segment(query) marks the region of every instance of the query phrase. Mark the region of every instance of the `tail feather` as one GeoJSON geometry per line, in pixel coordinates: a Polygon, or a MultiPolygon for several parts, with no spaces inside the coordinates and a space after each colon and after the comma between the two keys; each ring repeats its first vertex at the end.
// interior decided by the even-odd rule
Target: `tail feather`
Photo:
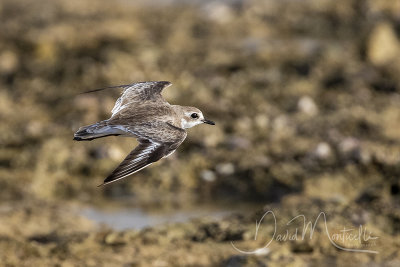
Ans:
{"type": "Polygon", "coordinates": [[[74,139],[72,140],[81,141],[90,141],[94,139],[100,138],[108,136],[117,136],[123,134],[120,129],[107,125],[107,121],[102,121],[91,125],[80,127],[76,133],[74,135],[74,139]]]}

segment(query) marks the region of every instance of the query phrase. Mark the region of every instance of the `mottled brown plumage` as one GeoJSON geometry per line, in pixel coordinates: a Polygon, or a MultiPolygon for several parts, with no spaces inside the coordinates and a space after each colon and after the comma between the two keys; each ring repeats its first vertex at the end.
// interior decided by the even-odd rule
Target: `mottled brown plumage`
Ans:
{"type": "Polygon", "coordinates": [[[126,136],[138,138],[139,144],[104,181],[103,185],[108,184],[134,173],[159,160],[172,154],[176,149],[184,140],[187,134],[185,129],[203,123],[214,125],[213,122],[205,119],[201,111],[196,108],[176,105],[171,105],[161,97],[161,93],[163,89],[171,85],[171,82],[161,81],[159,82],[143,82],[120,86],[117,86],[125,89],[122,94],[117,100],[113,109],[111,118],[88,126],[81,127],[74,135],[74,140],[81,141],[89,141],[98,138],[109,136],[126,136]]]}

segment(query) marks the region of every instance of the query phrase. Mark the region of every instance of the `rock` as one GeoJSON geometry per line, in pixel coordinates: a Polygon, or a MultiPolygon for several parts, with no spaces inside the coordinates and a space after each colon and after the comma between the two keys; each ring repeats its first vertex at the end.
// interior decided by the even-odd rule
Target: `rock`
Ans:
{"type": "Polygon", "coordinates": [[[392,25],[386,22],[382,22],[374,27],[368,41],[368,45],[367,54],[368,58],[373,64],[378,65],[383,65],[399,59],[400,54],[399,42],[396,36],[395,30],[393,29],[392,25]]]}
{"type": "Polygon", "coordinates": [[[295,133],[294,132],[293,124],[289,117],[285,115],[281,114],[283,115],[280,115],[273,120],[272,126],[273,134],[280,138],[291,136],[295,133]]]}
{"type": "Polygon", "coordinates": [[[297,253],[312,253],[314,249],[310,244],[310,243],[303,240],[302,241],[296,242],[292,242],[291,244],[291,248],[292,252],[297,253]]]}
{"type": "Polygon", "coordinates": [[[310,116],[315,115],[318,113],[318,108],[314,101],[311,97],[307,96],[304,96],[300,98],[300,99],[297,106],[299,111],[310,116]]]}
{"type": "Polygon", "coordinates": [[[360,153],[361,149],[359,140],[356,140],[358,139],[352,137],[348,137],[339,143],[339,151],[344,158],[347,159],[354,159],[359,160],[361,155],[360,153]]]}
{"type": "Polygon", "coordinates": [[[234,173],[235,171],[235,166],[231,163],[221,163],[216,166],[216,170],[219,174],[224,175],[230,175],[234,173]]]}
{"type": "Polygon", "coordinates": [[[117,232],[111,232],[105,236],[104,242],[105,244],[115,246],[120,245],[124,245],[126,243],[121,234],[117,232]]]}
{"type": "Polygon", "coordinates": [[[208,182],[212,182],[216,180],[216,176],[214,172],[210,170],[203,170],[200,175],[200,177],[204,180],[208,182]]]}
{"type": "Polygon", "coordinates": [[[325,142],[320,142],[322,143],[319,143],[314,151],[314,154],[317,158],[321,160],[325,160],[331,157],[332,155],[332,150],[329,144],[325,142]]]}
{"type": "Polygon", "coordinates": [[[19,61],[17,56],[14,52],[7,50],[0,53],[0,73],[9,74],[16,71],[19,65],[19,61]]]}
{"type": "Polygon", "coordinates": [[[266,129],[269,125],[269,119],[267,115],[263,114],[261,114],[257,115],[254,119],[255,123],[255,125],[261,129],[266,129]]]}
{"type": "Polygon", "coordinates": [[[107,155],[108,156],[112,159],[116,161],[117,161],[124,157],[126,153],[117,146],[113,145],[108,148],[107,155]]]}
{"type": "Polygon", "coordinates": [[[227,143],[228,147],[232,149],[247,149],[249,148],[251,144],[249,140],[246,138],[237,136],[233,136],[229,138],[228,137],[227,143]]]}
{"type": "MultiPolygon", "coordinates": [[[[6,266],[83,266],[272,266],[377,265],[395,265],[398,255],[400,175],[399,12],[399,0],[360,0],[246,1],[241,0],[205,1],[170,0],[156,1],[59,0],[51,1],[1,0],[0,85],[0,263],[6,266]],[[137,143],[133,138],[110,137],[88,142],[72,142],[73,133],[81,126],[107,119],[121,89],[117,88],[90,94],[76,94],[90,89],[154,79],[170,80],[174,85],[163,92],[163,97],[172,104],[196,106],[218,124],[213,127],[202,125],[188,131],[187,139],[170,158],[163,160],[121,181],[106,187],[96,187],[123,159],[137,143]],[[231,240],[240,248],[262,248],[273,230],[273,223],[262,223],[258,237],[254,240],[256,223],[261,217],[254,213],[265,205],[277,213],[277,234],[284,234],[289,219],[303,213],[310,222],[322,211],[326,213],[331,231],[365,224],[379,238],[377,244],[367,243],[362,247],[379,250],[379,255],[342,252],[331,244],[324,234],[324,225],[321,219],[315,229],[321,238],[306,243],[276,242],[252,256],[241,254],[232,247],[231,240]],[[153,218],[163,224],[145,229],[116,231],[96,225],[79,217],[82,206],[97,205],[112,209],[126,205],[133,208],[128,220],[153,218]],[[231,206],[238,218],[227,217],[231,206]],[[195,215],[198,221],[188,221],[195,215]],[[175,218],[183,221],[175,225],[175,218]]],[[[122,220],[110,213],[110,220],[122,220]]]]}
{"type": "Polygon", "coordinates": [[[221,266],[234,267],[253,266],[256,267],[263,267],[267,266],[264,259],[254,256],[239,255],[235,255],[226,260],[221,266]]]}
{"type": "Polygon", "coordinates": [[[216,1],[212,1],[204,6],[203,11],[204,13],[209,19],[218,23],[224,24],[230,22],[234,17],[232,10],[232,8],[228,5],[224,3],[220,3],[216,1]]]}

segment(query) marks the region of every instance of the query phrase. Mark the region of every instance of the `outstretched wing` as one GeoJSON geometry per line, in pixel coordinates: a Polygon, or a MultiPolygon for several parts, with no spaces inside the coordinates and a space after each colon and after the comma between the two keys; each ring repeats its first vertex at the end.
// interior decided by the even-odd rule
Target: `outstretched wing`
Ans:
{"type": "Polygon", "coordinates": [[[116,181],[136,172],[157,161],[173,153],[179,145],[183,142],[187,135],[185,130],[164,122],[158,122],[160,123],[144,124],[134,127],[126,126],[126,130],[138,137],[139,144],[121,163],[104,181],[101,185],[105,185],[116,181]]]}
{"type": "Polygon", "coordinates": [[[128,85],[121,86],[125,89],[122,94],[118,99],[115,104],[112,110],[112,115],[114,115],[122,109],[132,103],[138,102],[153,101],[165,101],[161,95],[162,90],[167,87],[171,85],[171,83],[167,81],[158,81],[154,82],[141,82],[128,85]]]}
{"type": "Polygon", "coordinates": [[[151,141],[145,139],[139,141],[139,145],[132,151],[130,153],[121,163],[104,181],[102,185],[105,185],[116,181],[136,172],[157,161],[166,155],[166,151],[168,150],[168,145],[151,142],[151,141]]]}
{"type": "Polygon", "coordinates": [[[128,104],[137,102],[152,101],[165,101],[161,95],[161,91],[165,88],[171,85],[172,83],[165,81],[151,81],[149,82],[141,82],[124,85],[113,86],[109,87],[101,88],[84,92],[80,94],[96,92],[108,89],[123,88],[124,90],[121,95],[117,100],[112,110],[112,115],[117,113],[128,104]]]}

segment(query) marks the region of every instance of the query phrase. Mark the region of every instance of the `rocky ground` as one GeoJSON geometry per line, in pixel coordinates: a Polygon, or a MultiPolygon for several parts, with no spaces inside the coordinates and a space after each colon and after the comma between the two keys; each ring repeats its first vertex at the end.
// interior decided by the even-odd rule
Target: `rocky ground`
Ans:
{"type": "Polygon", "coordinates": [[[399,266],[400,257],[400,75],[400,6],[397,1],[385,0],[222,1],[192,2],[153,1],[149,2],[117,1],[5,0],[0,2],[0,229],[0,263],[7,266],[57,265],[68,266],[127,266],[212,265],[233,266],[330,265],[345,266],[351,264],[399,266]],[[79,95],[81,91],[144,80],[169,80],[174,84],[164,92],[165,99],[173,103],[197,106],[218,125],[214,127],[200,126],[190,130],[186,141],[173,156],[142,171],[133,177],[102,189],[96,187],[135,145],[134,140],[112,137],[85,143],[72,141],[73,132],[80,126],[108,118],[118,91],[79,95]],[[131,199],[140,207],[195,205],[200,202],[227,201],[234,203],[250,202],[263,207],[239,212],[220,220],[208,218],[138,230],[115,231],[106,226],[100,227],[77,213],[81,206],[118,200],[122,197],[131,199]],[[286,230],[293,233],[301,224],[286,226],[289,220],[301,214],[313,222],[322,211],[327,215],[327,227],[319,220],[313,237],[300,240],[281,240],[286,230]],[[368,231],[358,240],[336,240],[337,248],[328,240],[345,228],[358,229],[361,224],[368,231]],[[256,224],[267,211],[275,211],[277,231],[270,212],[259,228],[258,238],[254,240],[256,224]],[[275,232],[274,241],[254,255],[238,252],[231,244],[246,252],[264,247],[275,232]],[[343,248],[375,251],[380,253],[344,252],[343,248]]]}

